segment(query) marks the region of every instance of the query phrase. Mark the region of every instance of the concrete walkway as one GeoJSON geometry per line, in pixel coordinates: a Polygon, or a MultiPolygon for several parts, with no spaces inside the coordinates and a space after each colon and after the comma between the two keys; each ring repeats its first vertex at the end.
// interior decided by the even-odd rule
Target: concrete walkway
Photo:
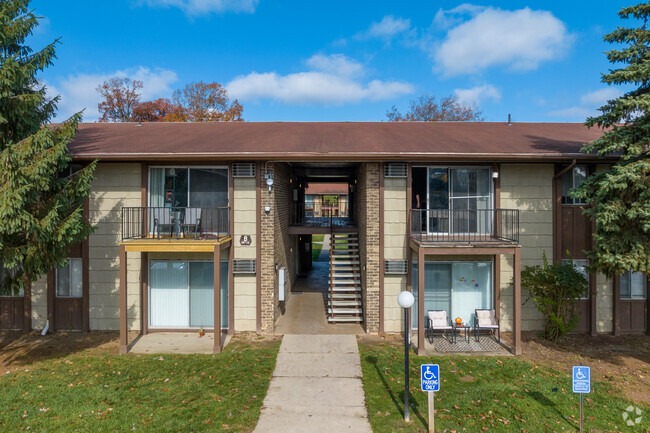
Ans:
{"type": "Polygon", "coordinates": [[[343,432],[372,433],[368,419],[361,379],[362,375],[356,337],[352,335],[285,335],[278,355],[277,362],[255,433],[283,433],[304,432],[325,433],[343,432]]]}

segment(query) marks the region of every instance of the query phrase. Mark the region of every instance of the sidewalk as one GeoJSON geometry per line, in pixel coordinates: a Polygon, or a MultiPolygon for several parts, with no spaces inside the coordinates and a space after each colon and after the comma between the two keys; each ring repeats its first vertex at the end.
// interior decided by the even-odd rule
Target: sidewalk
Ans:
{"type": "Polygon", "coordinates": [[[361,379],[361,369],[356,337],[352,335],[285,335],[278,355],[277,362],[255,433],[269,433],[318,432],[329,433],[346,431],[358,433],[372,433],[368,419],[361,379]]]}

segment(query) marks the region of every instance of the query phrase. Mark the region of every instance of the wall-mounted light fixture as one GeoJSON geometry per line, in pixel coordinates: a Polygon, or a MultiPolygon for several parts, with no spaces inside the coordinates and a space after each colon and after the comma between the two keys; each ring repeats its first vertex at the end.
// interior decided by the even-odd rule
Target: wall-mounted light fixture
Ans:
{"type": "Polygon", "coordinates": [[[268,187],[267,196],[267,204],[264,209],[266,214],[269,214],[271,210],[270,201],[270,193],[272,189],[274,182],[273,176],[273,172],[268,169],[269,160],[265,165],[265,175],[266,183],[268,187]]]}
{"type": "Polygon", "coordinates": [[[492,173],[493,180],[494,179],[498,179],[499,177],[499,173],[495,171],[495,172],[492,173]]]}

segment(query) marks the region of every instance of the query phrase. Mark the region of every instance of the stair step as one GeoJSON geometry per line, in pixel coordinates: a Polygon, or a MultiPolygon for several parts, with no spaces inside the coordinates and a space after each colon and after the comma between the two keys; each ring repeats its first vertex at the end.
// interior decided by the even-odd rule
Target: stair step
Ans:
{"type": "MultiPolygon", "coordinates": [[[[335,270],[334,274],[335,278],[355,278],[356,276],[357,280],[360,276],[360,273],[339,272],[338,272],[335,270]]],[[[327,276],[331,278],[331,273],[327,276]]]]}
{"type": "MultiPolygon", "coordinates": [[[[334,308],[334,314],[362,314],[362,309],[360,308],[334,308]]],[[[328,307],[328,313],[330,314],[332,313],[332,309],[328,307]]]]}
{"type": "MultiPolygon", "coordinates": [[[[360,284],[360,280],[348,279],[343,279],[339,280],[335,279],[333,284],[336,286],[339,285],[358,285],[360,284]]],[[[332,284],[332,280],[328,280],[328,284],[332,284]]]]}
{"type": "MultiPolygon", "coordinates": [[[[359,300],[362,298],[361,293],[339,293],[335,292],[334,295],[334,299],[335,301],[340,300],[359,300]]],[[[328,292],[328,301],[332,298],[331,293],[328,292]]]]}
{"type": "Polygon", "coordinates": [[[349,292],[356,293],[361,293],[361,289],[358,287],[352,287],[348,286],[336,287],[336,286],[332,289],[328,288],[328,291],[341,292],[346,292],[351,293],[349,292]]]}
{"type": "Polygon", "coordinates": [[[336,316],[334,317],[328,317],[328,322],[362,322],[364,317],[360,316],[336,316]]]}
{"type": "Polygon", "coordinates": [[[335,255],[336,256],[340,255],[344,255],[352,253],[357,253],[360,251],[357,249],[333,249],[335,250],[331,250],[331,254],[335,255]]]}
{"type": "Polygon", "coordinates": [[[356,264],[357,265],[360,263],[359,260],[338,260],[333,263],[336,265],[352,265],[356,264]]]}
{"type": "Polygon", "coordinates": [[[337,254],[332,256],[332,258],[338,260],[338,259],[353,258],[359,258],[359,254],[349,254],[345,253],[347,254],[337,254]]]}
{"type": "Polygon", "coordinates": [[[335,299],[334,301],[328,300],[328,306],[332,306],[332,302],[335,308],[340,307],[361,307],[363,303],[359,300],[339,300],[335,299]]]}
{"type": "Polygon", "coordinates": [[[357,246],[359,245],[358,242],[336,242],[336,239],[335,242],[331,245],[336,246],[357,246]]]}

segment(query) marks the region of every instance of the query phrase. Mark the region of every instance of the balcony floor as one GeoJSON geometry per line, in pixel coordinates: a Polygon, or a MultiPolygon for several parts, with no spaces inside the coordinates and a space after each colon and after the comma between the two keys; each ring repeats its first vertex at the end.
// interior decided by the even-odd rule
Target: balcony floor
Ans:
{"type": "Polygon", "coordinates": [[[222,245],[230,242],[233,238],[229,235],[220,237],[213,239],[202,239],[182,238],[178,239],[174,238],[156,238],[136,239],[120,242],[119,246],[124,245],[127,252],[213,252],[215,246],[222,245]]]}

